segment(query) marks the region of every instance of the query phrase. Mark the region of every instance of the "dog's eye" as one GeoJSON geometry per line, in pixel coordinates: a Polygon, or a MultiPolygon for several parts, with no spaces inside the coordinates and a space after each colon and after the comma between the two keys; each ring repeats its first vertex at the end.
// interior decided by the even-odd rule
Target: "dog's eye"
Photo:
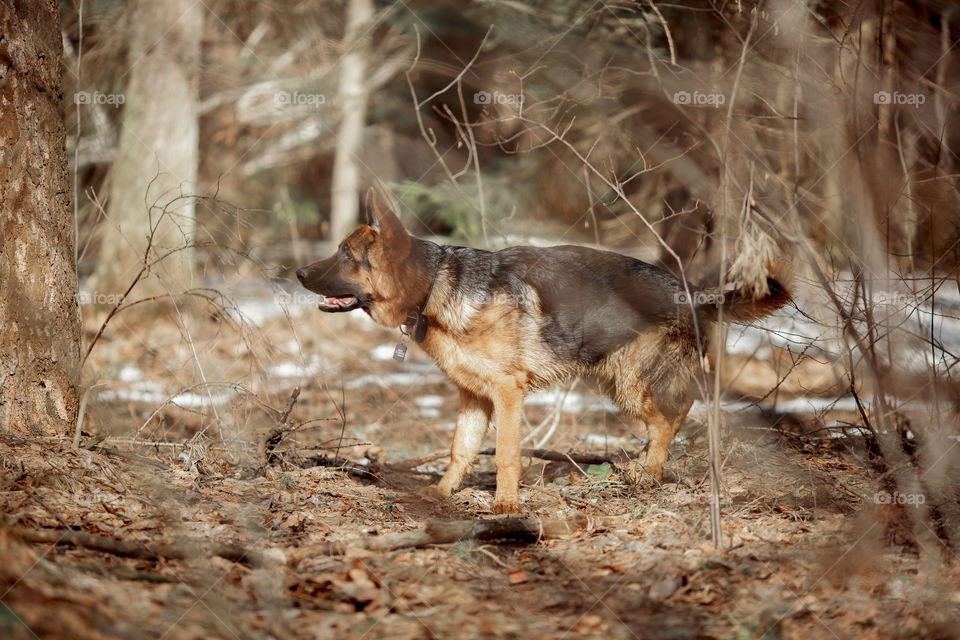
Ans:
{"type": "Polygon", "coordinates": [[[340,250],[343,258],[348,262],[355,263],[356,261],[354,257],[346,247],[347,246],[342,246],[340,250]]]}

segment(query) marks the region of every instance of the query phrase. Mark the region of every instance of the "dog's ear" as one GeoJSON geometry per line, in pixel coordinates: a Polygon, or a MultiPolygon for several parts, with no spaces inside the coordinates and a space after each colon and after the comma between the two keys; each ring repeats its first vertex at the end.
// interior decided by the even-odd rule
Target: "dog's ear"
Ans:
{"type": "Polygon", "coordinates": [[[375,189],[371,187],[367,194],[367,214],[370,220],[369,225],[379,232],[385,244],[394,248],[407,248],[410,244],[410,237],[397,216],[389,206],[383,206],[375,189]]]}
{"type": "Polygon", "coordinates": [[[379,221],[375,214],[373,201],[376,196],[374,189],[370,188],[367,192],[364,205],[361,222],[379,231],[379,221]]]}

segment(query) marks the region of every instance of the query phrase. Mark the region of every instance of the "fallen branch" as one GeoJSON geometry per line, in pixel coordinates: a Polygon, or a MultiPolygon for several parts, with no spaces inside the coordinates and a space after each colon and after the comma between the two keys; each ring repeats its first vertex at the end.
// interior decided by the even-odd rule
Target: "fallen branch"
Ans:
{"type": "MultiPolygon", "coordinates": [[[[416,548],[431,545],[450,544],[466,540],[489,541],[532,541],[561,538],[622,525],[624,520],[618,516],[591,517],[579,514],[567,519],[513,518],[448,521],[429,521],[416,530],[381,536],[369,536],[352,543],[327,543],[299,548],[287,554],[289,564],[294,566],[303,559],[319,555],[343,555],[353,550],[390,551],[405,548],[416,548]]],[[[181,560],[197,556],[197,546],[134,543],[80,531],[13,527],[10,532],[26,542],[80,547],[122,557],[150,560],[163,558],[181,560]]],[[[255,567],[268,566],[279,562],[259,552],[237,545],[218,545],[208,549],[209,554],[255,567]]]]}
{"type": "MultiPolygon", "coordinates": [[[[198,555],[197,550],[203,548],[199,543],[196,547],[184,545],[144,544],[129,542],[82,531],[46,529],[32,529],[14,526],[11,530],[14,535],[28,542],[81,547],[123,557],[152,560],[163,558],[170,559],[187,559],[198,555]]],[[[208,549],[209,553],[232,561],[256,567],[271,564],[262,553],[236,545],[218,545],[208,549]]]]}
{"type": "Polygon", "coordinates": [[[447,521],[429,521],[416,530],[381,536],[368,536],[350,543],[328,543],[306,547],[296,550],[290,560],[293,565],[303,559],[318,555],[342,555],[354,550],[390,551],[405,548],[415,548],[431,545],[450,544],[467,540],[488,541],[508,541],[513,540],[530,541],[568,537],[583,532],[589,532],[621,525],[624,518],[617,516],[591,517],[579,514],[567,519],[512,518],[447,521]]]}
{"type": "MultiPolygon", "coordinates": [[[[588,465],[609,463],[614,466],[621,464],[626,460],[634,459],[637,457],[632,454],[619,454],[607,456],[602,455],[566,453],[551,450],[541,449],[521,449],[521,455],[525,457],[534,458],[550,461],[563,462],[571,462],[588,465]]],[[[480,451],[480,455],[495,455],[495,448],[490,448],[480,451]]]]}

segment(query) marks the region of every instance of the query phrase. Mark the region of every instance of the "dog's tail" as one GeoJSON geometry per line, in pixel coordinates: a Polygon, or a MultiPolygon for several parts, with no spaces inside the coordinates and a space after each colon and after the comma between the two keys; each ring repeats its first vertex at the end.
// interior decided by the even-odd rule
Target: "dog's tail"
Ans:
{"type": "MultiPolygon", "coordinates": [[[[769,315],[792,300],[789,289],[790,274],[785,263],[776,263],[766,277],[766,290],[758,293],[755,287],[746,287],[741,284],[731,289],[726,289],[722,292],[715,289],[701,288],[701,294],[707,294],[699,296],[698,310],[711,320],[716,320],[721,308],[725,319],[741,322],[751,322],[769,315]]],[[[700,282],[716,281],[716,272],[700,282]]]]}

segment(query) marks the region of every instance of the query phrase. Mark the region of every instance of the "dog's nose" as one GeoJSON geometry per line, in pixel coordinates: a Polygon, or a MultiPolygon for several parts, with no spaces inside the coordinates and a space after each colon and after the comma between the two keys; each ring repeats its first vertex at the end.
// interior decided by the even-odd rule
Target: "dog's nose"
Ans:
{"type": "Polygon", "coordinates": [[[301,268],[296,271],[296,275],[298,279],[301,283],[307,278],[308,272],[306,268],[301,268]]]}

